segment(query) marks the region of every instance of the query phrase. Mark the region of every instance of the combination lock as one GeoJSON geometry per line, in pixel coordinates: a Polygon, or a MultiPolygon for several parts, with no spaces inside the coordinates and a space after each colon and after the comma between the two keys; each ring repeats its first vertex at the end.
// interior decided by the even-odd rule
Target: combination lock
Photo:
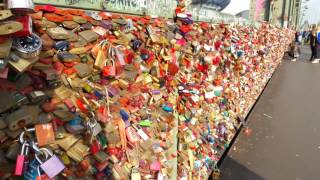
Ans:
{"type": "Polygon", "coordinates": [[[34,59],[38,57],[40,53],[42,45],[42,41],[39,36],[36,35],[36,34],[32,34],[29,36],[18,38],[17,37],[14,41],[14,48],[16,49],[17,53],[21,58],[30,59],[34,59]]]}

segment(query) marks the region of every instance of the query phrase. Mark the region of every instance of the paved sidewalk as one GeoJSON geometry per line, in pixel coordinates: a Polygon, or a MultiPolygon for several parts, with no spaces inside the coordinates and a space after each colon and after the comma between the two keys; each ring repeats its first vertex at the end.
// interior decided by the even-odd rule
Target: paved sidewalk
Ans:
{"type": "Polygon", "coordinates": [[[262,179],[279,180],[315,180],[320,179],[320,172],[319,168],[320,160],[320,64],[313,64],[309,63],[310,53],[308,46],[302,47],[302,54],[301,59],[295,62],[284,59],[282,64],[278,68],[266,89],[248,119],[248,126],[253,132],[249,135],[243,132],[239,135],[236,142],[230,151],[228,156],[222,164],[222,180],[258,180],[262,179]]]}

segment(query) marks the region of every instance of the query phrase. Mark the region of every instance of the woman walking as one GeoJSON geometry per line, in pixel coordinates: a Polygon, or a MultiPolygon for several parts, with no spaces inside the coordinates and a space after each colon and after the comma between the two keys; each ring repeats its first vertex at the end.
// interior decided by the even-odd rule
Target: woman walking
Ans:
{"type": "Polygon", "coordinates": [[[310,61],[312,61],[312,63],[319,63],[319,59],[318,55],[319,56],[318,52],[319,50],[318,46],[317,31],[316,26],[313,26],[310,36],[310,45],[312,54],[311,55],[310,61]]]}

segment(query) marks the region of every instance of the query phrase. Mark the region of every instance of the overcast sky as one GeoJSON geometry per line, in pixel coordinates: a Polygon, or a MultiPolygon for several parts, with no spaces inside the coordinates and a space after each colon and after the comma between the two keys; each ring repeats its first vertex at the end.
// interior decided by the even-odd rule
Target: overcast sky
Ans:
{"type": "MultiPolygon", "coordinates": [[[[311,24],[318,23],[320,19],[320,10],[319,12],[320,6],[320,0],[309,0],[309,2],[303,3],[303,7],[305,3],[308,7],[308,9],[307,9],[305,14],[307,14],[304,17],[302,22],[305,22],[303,21],[308,20],[309,24],[311,24]]],[[[302,0],[304,1],[306,0],[302,0]]]]}
{"type": "Polygon", "coordinates": [[[240,12],[245,10],[249,10],[250,0],[231,0],[231,3],[221,12],[232,14],[234,15],[240,12]]]}

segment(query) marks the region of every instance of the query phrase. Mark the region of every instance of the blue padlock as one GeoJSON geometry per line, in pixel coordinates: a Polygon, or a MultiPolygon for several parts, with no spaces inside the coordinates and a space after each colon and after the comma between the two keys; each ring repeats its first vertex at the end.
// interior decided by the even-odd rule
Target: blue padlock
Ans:
{"type": "Polygon", "coordinates": [[[33,159],[26,168],[26,170],[23,175],[24,179],[25,180],[36,180],[36,177],[40,175],[38,171],[38,168],[40,164],[36,159],[33,159]]]}
{"type": "Polygon", "coordinates": [[[167,112],[173,112],[173,108],[168,106],[169,105],[163,105],[162,109],[167,112]]]}
{"type": "Polygon", "coordinates": [[[81,124],[82,120],[79,116],[75,116],[73,119],[68,122],[68,124],[72,125],[70,126],[81,124]]]}
{"type": "Polygon", "coordinates": [[[94,94],[98,99],[102,99],[103,98],[103,94],[96,90],[94,90],[94,94]]]}
{"type": "Polygon", "coordinates": [[[121,116],[124,121],[128,121],[129,119],[129,115],[125,110],[121,109],[119,113],[120,113],[121,116]]]}
{"type": "Polygon", "coordinates": [[[59,41],[55,43],[53,47],[54,47],[54,49],[62,51],[67,51],[69,49],[70,45],[71,44],[67,41],[59,41]]]}

